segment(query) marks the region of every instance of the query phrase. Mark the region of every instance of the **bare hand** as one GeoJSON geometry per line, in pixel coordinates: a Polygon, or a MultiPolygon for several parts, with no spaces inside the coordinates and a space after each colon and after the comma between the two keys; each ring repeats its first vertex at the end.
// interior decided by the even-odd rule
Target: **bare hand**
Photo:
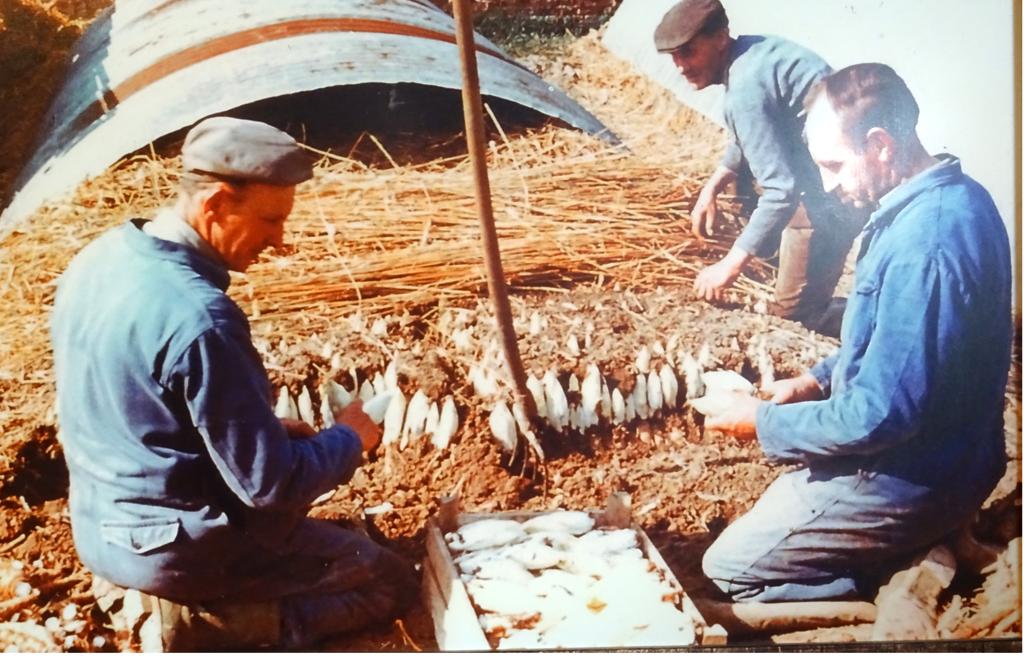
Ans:
{"type": "Polygon", "coordinates": [[[304,421],[286,418],[279,418],[280,422],[285,429],[289,438],[308,438],[316,435],[316,431],[308,424],[304,421]]]}
{"type": "Polygon", "coordinates": [[[740,272],[729,265],[723,260],[703,269],[696,278],[693,289],[699,298],[709,301],[719,301],[723,299],[726,291],[735,281],[740,272]]]}
{"type": "Polygon", "coordinates": [[[778,404],[786,404],[821,400],[825,397],[816,379],[807,372],[797,377],[776,381],[762,387],[761,392],[769,400],[778,404]]]}
{"type": "Polygon", "coordinates": [[[705,230],[708,236],[713,236],[718,215],[717,198],[717,190],[709,183],[703,187],[691,212],[691,230],[694,236],[702,240],[705,238],[705,230]]]}
{"type": "Polygon", "coordinates": [[[751,440],[756,438],[756,413],[761,401],[755,397],[740,391],[729,392],[733,399],[732,405],[724,411],[713,417],[708,417],[705,422],[705,428],[709,430],[718,431],[741,440],[751,440]]]}
{"type": "Polygon", "coordinates": [[[364,452],[371,453],[376,449],[381,439],[382,431],[362,409],[362,401],[357,400],[352,403],[342,410],[335,413],[335,419],[337,424],[345,425],[354,431],[359,438],[364,452]]]}

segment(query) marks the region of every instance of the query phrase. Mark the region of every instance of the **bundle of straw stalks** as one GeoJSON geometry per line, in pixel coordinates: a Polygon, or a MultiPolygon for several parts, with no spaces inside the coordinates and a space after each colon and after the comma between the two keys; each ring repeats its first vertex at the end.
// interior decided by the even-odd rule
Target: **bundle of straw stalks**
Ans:
{"type": "MultiPolygon", "coordinates": [[[[331,305],[354,303],[366,311],[378,312],[436,301],[440,297],[456,298],[479,294],[484,282],[470,171],[464,160],[452,166],[433,164],[378,173],[353,173],[337,163],[325,167],[293,215],[290,243],[296,252],[254,268],[246,278],[263,317],[275,317],[313,309],[329,314],[331,305]]],[[[554,131],[510,143],[492,156],[491,181],[503,261],[509,281],[516,287],[568,285],[580,281],[619,281],[640,288],[685,285],[705,263],[699,258],[728,249],[719,239],[702,245],[683,228],[696,193],[693,188],[672,190],[672,173],[568,132],[554,131]]],[[[757,292],[749,281],[743,286],[757,292]]]]}
{"type": "MultiPolygon", "coordinates": [[[[696,271],[729,248],[737,226],[704,244],[687,233],[688,213],[705,174],[715,165],[721,145],[722,132],[673,101],[667,93],[631,74],[607,55],[594,35],[573,44],[563,62],[541,64],[571,78],[561,82],[595,111],[628,144],[629,152],[565,128],[549,127],[509,137],[492,115],[494,135],[488,159],[504,268],[513,289],[563,290],[578,282],[678,291],[686,299],[696,271]]],[[[230,293],[254,319],[299,336],[328,331],[346,313],[425,312],[438,302],[483,294],[486,288],[469,165],[465,156],[403,166],[392,160],[384,142],[370,136],[390,166],[377,168],[323,153],[314,180],[301,187],[288,229],[285,249],[236,278],[230,293]]],[[[47,318],[57,279],[75,253],[101,232],[133,216],[147,216],[174,199],[179,161],[150,154],[129,157],[64,201],[47,206],[0,245],[0,421],[7,425],[3,439],[24,438],[26,430],[46,421],[53,397],[47,318]]],[[[763,284],[744,278],[735,295],[748,302],[768,296],[763,284]]]]}
{"type": "MultiPolygon", "coordinates": [[[[573,43],[562,59],[533,62],[539,73],[570,91],[625,140],[626,151],[575,132],[553,128],[510,139],[494,116],[490,116],[496,134],[489,156],[491,186],[505,272],[513,287],[563,286],[582,281],[620,282],[640,288],[660,286],[685,290],[708,258],[726,252],[738,228],[734,209],[727,209],[732,225],[718,237],[701,243],[687,232],[689,213],[704,178],[717,162],[723,139],[722,131],[680,104],[667,92],[634,74],[604,50],[596,32],[573,43]]],[[[287,316],[300,311],[332,315],[331,304],[356,303],[367,311],[378,312],[481,293],[484,284],[470,169],[466,159],[439,160],[410,167],[401,167],[377,144],[394,168],[380,171],[326,155],[319,176],[293,214],[291,240],[297,253],[254,268],[246,278],[262,317],[287,316]]],[[[736,293],[751,300],[768,296],[761,284],[744,278],[736,293]]],[[[769,273],[762,265],[756,274],[763,278],[769,273]]]]}

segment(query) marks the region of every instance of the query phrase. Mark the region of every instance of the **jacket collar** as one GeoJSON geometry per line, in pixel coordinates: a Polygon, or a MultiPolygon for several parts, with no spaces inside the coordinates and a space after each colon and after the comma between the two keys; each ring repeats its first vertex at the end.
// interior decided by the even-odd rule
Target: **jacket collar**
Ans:
{"type": "Polygon", "coordinates": [[[763,37],[750,35],[738,35],[733,37],[728,49],[722,80],[722,84],[728,89],[732,71],[737,60],[751,48],[756,43],[763,40],[763,37]]]}
{"type": "Polygon", "coordinates": [[[213,247],[186,221],[172,209],[166,208],[159,211],[157,215],[149,222],[142,226],[142,230],[151,236],[183,245],[193,249],[215,262],[223,264],[221,257],[213,247]]]}
{"type": "Polygon", "coordinates": [[[889,225],[907,205],[925,191],[960,180],[963,176],[960,160],[953,155],[941,154],[935,156],[940,162],[922,171],[884,195],[879,201],[879,208],[873,213],[865,227],[865,232],[871,232],[889,225]]]}
{"type": "Polygon", "coordinates": [[[141,229],[150,220],[135,218],[126,222],[122,229],[127,242],[132,249],[149,256],[176,263],[191,269],[215,285],[222,291],[226,291],[230,284],[230,276],[226,268],[222,264],[192,247],[180,243],[149,235],[141,229]]]}

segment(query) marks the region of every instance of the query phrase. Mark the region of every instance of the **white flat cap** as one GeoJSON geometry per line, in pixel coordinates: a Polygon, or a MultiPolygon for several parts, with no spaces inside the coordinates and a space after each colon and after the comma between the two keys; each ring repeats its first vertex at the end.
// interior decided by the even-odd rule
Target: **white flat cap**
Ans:
{"type": "Polygon", "coordinates": [[[182,150],[183,165],[186,172],[230,180],[261,182],[274,185],[294,185],[310,179],[312,175],[312,160],[290,135],[265,123],[228,117],[212,117],[199,122],[187,134],[182,150]]]}

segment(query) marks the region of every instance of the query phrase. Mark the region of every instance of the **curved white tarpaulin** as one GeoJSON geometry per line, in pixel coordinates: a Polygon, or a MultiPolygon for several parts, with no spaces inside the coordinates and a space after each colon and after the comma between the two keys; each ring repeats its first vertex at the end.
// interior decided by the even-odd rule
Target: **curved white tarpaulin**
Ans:
{"type": "MultiPolygon", "coordinates": [[[[269,98],[330,87],[368,83],[412,83],[458,90],[463,82],[452,17],[422,0],[122,0],[97,18],[73,50],[72,64],[40,135],[45,138],[19,177],[11,204],[0,217],[0,237],[48,199],[68,191],[83,180],[96,175],[123,156],[207,116],[269,98]]],[[[476,36],[481,93],[528,107],[613,142],[616,138],[592,114],[563,93],[512,60],[489,40],[476,36]]]]}

